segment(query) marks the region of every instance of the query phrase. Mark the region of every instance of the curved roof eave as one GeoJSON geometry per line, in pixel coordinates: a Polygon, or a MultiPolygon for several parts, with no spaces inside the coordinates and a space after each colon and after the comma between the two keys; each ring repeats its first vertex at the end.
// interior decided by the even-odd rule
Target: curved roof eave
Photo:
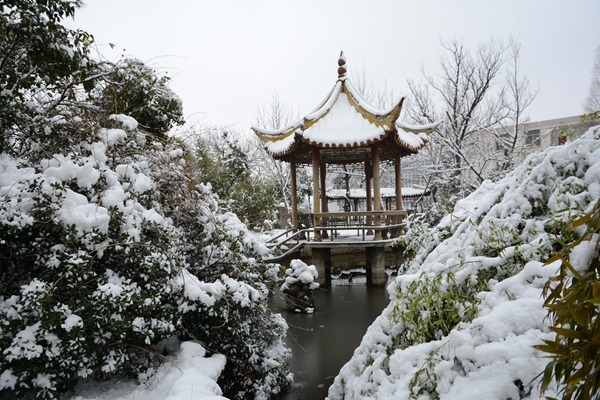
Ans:
{"type": "Polygon", "coordinates": [[[395,142],[402,147],[410,151],[415,153],[422,149],[429,141],[428,135],[437,129],[437,128],[442,121],[438,121],[431,124],[421,125],[419,126],[406,124],[396,120],[396,135],[394,135],[395,142]]]}
{"type": "Polygon", "coordinates": [[[400,128],[405,131],[417,134],[420,133],[425,133],[429,134],[436,130],[439,125],[443,122],[440,120],[433,123],[422,125],[410,125],[396,120],[396,126],[400,128]]]}
{"type": "Polygon", "coordinates": [[[267,153],[274,157],[281,157],[290,154],[296,147],[297,143],[296,139],[296,135],[289,134],[284,138],[279,139],[281,140],[272,140],[265,143],[264,147],[267,153]]]}
{"type": "Polygon", "coordinates": [[[251,128],[254,132],[261,140],[270,142],[277,141],[284,139],[299,130],[303,129],[304,124],[302,120],[300,120],[283,128],[276,130],[268,130],[253,126],[251,128]]]}

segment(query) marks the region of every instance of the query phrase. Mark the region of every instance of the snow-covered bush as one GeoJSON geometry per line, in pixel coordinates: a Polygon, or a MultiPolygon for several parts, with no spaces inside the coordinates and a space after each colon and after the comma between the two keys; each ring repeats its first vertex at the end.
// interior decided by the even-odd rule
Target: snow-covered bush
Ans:
{"type": "Polygon", "coordinates": [[[175,125],[184,125],[182,104],[181,100],[168,86],[169,76],[161,75],[138,59],[126,58],[107,68],[107,75],[98,80],[93,95],[92,103],[104,110],[111,110],[111,113],[125,114],[135,118],[145,131],[158,135],[164,135],[175,125]]]}
{"type": "Polygon", "coordinates": [[[265,220],[272,220],[276,218],[277,205],[280,200],[281,193],[277,190],[277,185],[271,175],[257,171],[265,161],[257,158],[251,145],[242,133],[228,130],[212,128],[204,128],[188,135],[187,142],[191,149],[192,156],[189,161],[198,179],[212,186],[212,190],[224,201],[222,205],[229,211],[233,212],[247,225],[254,229],[260,228],[265,220]]]}
{"type": "MultiPolygon", "coordinates": [[[[591,211],[600,196],[600,134],[598,128],[592,128],[580,139],[529,157],[514,171],[496,183],[485,181],[479,189],[457,204],[452,214],[447,216],[435,228],[414,229],[398,244],[415,254],[388,289],[391,302],[370,328],[353,357],[341,370],[329,391],[329,399],[380,398],[409,399],[475,399],[540,398],[539,383],[547,361],[544,354],[532,346],[555,339],[543,308],[543,288],[558,268],[555,264],[544,266],[544,262],[558,250],[580,238],[584,229],[566,229],[577,217],[591,211]]],[[[549,382],[546,395],[556,394],[556,383],[549,382]]]]}
{"type": "Polygon", "coordinates": [[[143,199],[149,200],[153,188],[152,177],[142,171],[148,162],[139,158],[135,163],[115,164],[115,144],[121,141],[128,150],[141,147],[134,133],[130,139],[123,129],[102,130],[97,142],[81,144],[80,151],[65,155],[57,154],[36,164],[2,155],[0,159],[0,267],[1,271],[0,334],[2,388],[10,387],[20,395],[32,390],[44,397],[51,397],[70,388],[78,378],[93,376],[99,379],[115,374],[134,376],[152,365],[151,345],[176,332],[181,289],[177,282],[184,264],[183,237],[158,210],[141,204],[143,199]]]}
{"type": "MultiPolygon", "coordinates": [[[[287,364],[290,354],[283,342],[288,327],[280,314],[271,314],[267,305],[268,290],[263,281],[265,266],[260,260],[269,251],[234,214],[220,211],[218,198],[210,190],[210,185],[199,184],[197,195],[202,206],[198,208],[197,220],[202,226],[203,236],[197,235],[197,231],[186,229],[192,247],[189,258],[189,270],[199,279],[217,284],[227,295],[221,297],[208,309],[201,313],[184,313],[181,325],[187,334],[205,343],[206,347],[227,356],[228,362],[219,383],[227,397],[239,399],[251,398],[266,399],[279,392],[291,382],[292,375],[288,373],[287,364]]],[[[194,308],[194,303],[186,306],[194,308]]]]}
{"type": "Polygon", "coordinates": [[[299,283],[305,284],[309,286],[309,289],[314,290],[320,286],[316,281],[318,277],[318,273],[314,265],[308,265],[298,259],[295,259],[290,261],[290,267],[285,272],[286,276],[285,280],[280,289],[282,291],[288,290],[293,285],[299,283]]]}
{"type": "Polygon", "coordinates": [[[70,389],[78,378],[145,375],[162,360],[155,348],[160,341],[174,334],[184,337],[191,334],[210,349],[229,356],[228,370],[249,371],[251,378],[233,382],[240,393],[266,399],[290,381],[286,366],[288,351],[281,341],[287,327],[279,315],[269,315],[266,305],[266,290],[261,281],[258,258],[267,250],[254,240],[233,214],[219,214],[217,200],[206,186],[192,191],[183,167],[182,152],[175,142],[156,142],[137,130],[135,120],[124,116],[114,116],[115,123],[124,128],[102,129],[94,141],[81,143],[77,150],[65,155],[59,154],[36,163],[6,155],[0,156],[0,324],[0,388],[12,388],[19,396],[31,391],[47,399],[70,389]]]}
{"type": "Polygon", "coordinates": [[[279,289],[285,294],[286,307],[288,311],[313,313],[315,306],[313,295],[313,291],[319,287],[319,283],[315,282],[318,277],[317,268],[313,265],[308,265],[298,259],[293,259],[290,263],[290,268],[286,269],[285,274],[285,280],[279,289]]]}

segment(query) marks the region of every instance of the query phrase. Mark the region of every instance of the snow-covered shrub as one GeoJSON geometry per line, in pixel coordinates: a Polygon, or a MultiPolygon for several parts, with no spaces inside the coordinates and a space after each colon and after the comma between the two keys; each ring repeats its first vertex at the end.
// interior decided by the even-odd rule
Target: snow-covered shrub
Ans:
{"type": "Polygon", "coordinates": [[[184,125],[182,104],[181,100],[168,86],[169,76],[162,75],[141,61],[133,58],[125,58],[109,68],[106,76],[98,80],[93,94],[92,103],[105,111],[110,109],[112,113],[125,114],[136,119],[145,131],[158,135],[164,135],[175,125],[184,125]]]}
{"type": "MultiPolygon", "coordinates": [[[[414,253],[397,278],[388,288],[391,302],[370,328],[350,361],[343,367],[329,391],[329,399],[380,398],[409,399],[476,399],[539,398],[539,382],[547,362],[544,355],[532,346],[554,338],[544,311],[542,293],[547,282],[557,271],[557,265],[544,266],[544,262],[557,251],[580,238],[585,231],[566,229],[576,217],[591,211],[600,196],[600,135],[597,128],[592,128],[580,139],[529,157],[514,171],[496,183],[485,181],[479,189],[457,204],[452,214],[447,216],[436,227],[410,231],[400,245],[414,253]]],[[[552,396],[556,391],[556,383],[550,382],[546,393],[552,396]]]]}
{"type": "MultiPolygon", "coordinates": [[[[267,399],[281,391],[291,380],[291,376],[287,371],[287,361],[289,353],[282,340],[287,330],[287,325],[281,315],[269,313],[266,303],[266,294],[257,291],[251,286],[223,275],[222,279],[214,283],[222,289],[222,295],[216,297],[215,303],[210,307],[197,308],[200,312],[185,312],[181,324],[190,336],[201,341],[208,349],[227,356],[227,362],[224,373],[219,380],[219,384],[226,396],[233,399],[244,399],[248,398],[267,399]]],[[[195,308],[197,303],[190,302],[184,306],[195,308]]]]}
{"type": "Polygon", "coordinates": [[[282,285],[280,289],[282,291],[288,290],[293,284],[300,283],[309,285],[309,289],[314,290],[320,286],[316,281],[318,277],[318,273],[314,265],[308,265],[298,259],[295,259],[290,262],[290,268],[286,269],[285,273],[286,275],[285,281],[282,285]]]}
{"type": "Polygon", "coordinates": [[[19,396],[31,390],[46,399],[71,388],[77,379],[92,376],[99,379],[112,375],[136,376],[153,363],[152,345],[176,332],[179,317],[177,307],[182,288],[175,282],[184,265],[183,237],[158,210],[142,205],[141,200],[153,189],[152,178],[138,170],[144,167],[144,162],[114,165],[116,142],[130,150],[140,146],[134,137],[128,139],[125,130],[113,129],[100,132],[99,141],[81,144],[79,151],[64,155],[58,154],[37,164],[4,155],[0,157],[0,264],[1,273],[0,333],[0,367],[3,377],[0,386],[13,388],[19,396]]]}
{"type": "MultiPolygon", "coordinates": [[[[268,289],[262,281],[266,266],[259,260],[269,251],[234,214],[220,211],[219,200],[210,190],[210,185],[199,184],[197,194],[202,205],[198,209],[197,220],[202,224],[203,236],[190,236],[188,242],[194,244],[189,253],[189,269],[198,279],[217,284],[224,295],[217,296],[215,303],[208,309],[203,305],[191,302],[183,307],[197,308],[204,312],[188,312],[183,315],[182,326],[187,334],[205,343],[207,348],[227,356],[228,362],[218,383],[227,397],[239,399],[251,398],[266,399],[278,393],[291,382],[291,375],[286,368],[290,353],[283,342],[287,329],[287,324],[279,314],[271,314],[267,305],[268,289]]],[[[185,229],[190,235],[195,232],[185,229]]]]}
{"type": "Polygon", "coordinates": [[[0,155],[0,327],[0,388],[11,388],[20,396],[30,392],[49,399],[71,388],[79,378],[105,379],[111,376],[146,376],[163,358],[155,349],[160,341],[175,334],[185,337],[191,334],[210,349],[229,356],[228,369],[237,371],[236,382],[222,381],[252,397],[267,398],[290,381],[285,362],[289,355],[282,341],[287,327],[279,315],[270,315],[266,307],[266,290],[261,281],[259,257],[266,252],[264,246],[252,239],[244,225],[233,215],[219,213],[217,200],[207,187],[199,186],[197,191],[186,175],[181,151],[176,142],[158,142],[136,130],[135,120],[124,116],[114,116],[115,123],[128,130],[117,128],[101,129],[95,141],[83,142],[69,154],[57,154],[37,162],[0,155]],[[250,379],[239,380],[240,371],[251,371],[250,379]]]}
{"type": "Polygon", "coordinates": [[[308,265],[298,259],[293,259],[290,263],[290,268],[286,269],[285,274],[285,280],[279,289],[284,293],[288,312],[290,311],[313,313],[315,306],[313,295],[313,291],[319,287],[319,283],[315,282],[318,277],[317,268],[313,265],[308,265]]]}
{"type": "Polygon", "coordinates": [[[116,64],[91,59],[89,50],[93,43],[93,36],[61,26],[61,19],[72,16],[82,2],[70,0],[39,1],[27,0],[4,5],[0,26],[2,32],[0,78],[0,389],[9,388],[21,396],[55,397],[84,377],[103,379],[112,376],[147,376],[162,359],[160,342],[175,334],[184,338],[191,333],[214,350],[231,356],[227,369],[238,371],[228,375],[248,397],[266,397],[278,392],[290,381],[285,362],[289,355],[281,340],[287,329],[280,317],[268,314],[260,257],[267,249],[251,237],[235,215],[223,212],[209,186],[199,185],[186,165],[181,144],[165,136],[171,126],[182,123],[181,102],[167,86],[168,79],[135,59],[116,64]],[[248,370],[253,379],[236,379],[248,370]]]}

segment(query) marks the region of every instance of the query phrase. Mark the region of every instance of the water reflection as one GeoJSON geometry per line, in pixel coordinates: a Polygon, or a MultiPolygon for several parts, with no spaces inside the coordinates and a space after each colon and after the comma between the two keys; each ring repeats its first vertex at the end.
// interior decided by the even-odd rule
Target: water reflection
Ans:
{"type": "Polygon", "coordinates": [[[275,296],[271,299],[271,309],[282,314],[290,327],[286,341],[293,354],[289,365],[295,377],[293,385],[287,394],[280,399],[301,399],[320,400],[325,398],[329,387],[341,368],[352,356],[354,349],[358,346],[368,327],[381,312],[388,302],[387,291],[383,288],[370,288],[363,284],[356,284],[336,285],[334,281],[330,290],[317,290],[314,294],[316,309],[313,314],[299,314],[285,311],[285,301],[275,296]]]}

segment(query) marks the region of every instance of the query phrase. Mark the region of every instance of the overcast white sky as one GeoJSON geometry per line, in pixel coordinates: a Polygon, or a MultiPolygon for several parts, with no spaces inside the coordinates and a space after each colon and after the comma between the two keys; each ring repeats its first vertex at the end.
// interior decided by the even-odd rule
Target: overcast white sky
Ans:
{"type": "Polygon", "coordinates": [[[182,98],[186,117],[203,118],[207,125],[232,125],[242,131],[248,131],[256,116],[258,106],[269,102],[274,91],[278,92],[281,100],[304,115],[311,111],[325,96],[337,79],[337,60],[341,49],[346,54],[349,70],[363,70],[376,85],[387,84],[399,98],[406,93],[406,79],[421,79],[420,66],[435,74],[442,51],[440,41],[456,37],[473,49],[481,42],[491,38],[506,39],[511,35],[521,44],[522,71],[540,92],[528,112],[533,121],[570,116],[582,113],[582,104],[588,93],[595,51],[600,44],[600,0],[369,0],[318,1],[146,0],[84,0],[86,4],[67,25],[86,30],[94,35],[102,53],[113,61],[123,54],[136,57],[168,73],[172,77],[171,88],[182,98]],[[116,44],[115,50],[111,51],[108,43],[116,44]]]}

